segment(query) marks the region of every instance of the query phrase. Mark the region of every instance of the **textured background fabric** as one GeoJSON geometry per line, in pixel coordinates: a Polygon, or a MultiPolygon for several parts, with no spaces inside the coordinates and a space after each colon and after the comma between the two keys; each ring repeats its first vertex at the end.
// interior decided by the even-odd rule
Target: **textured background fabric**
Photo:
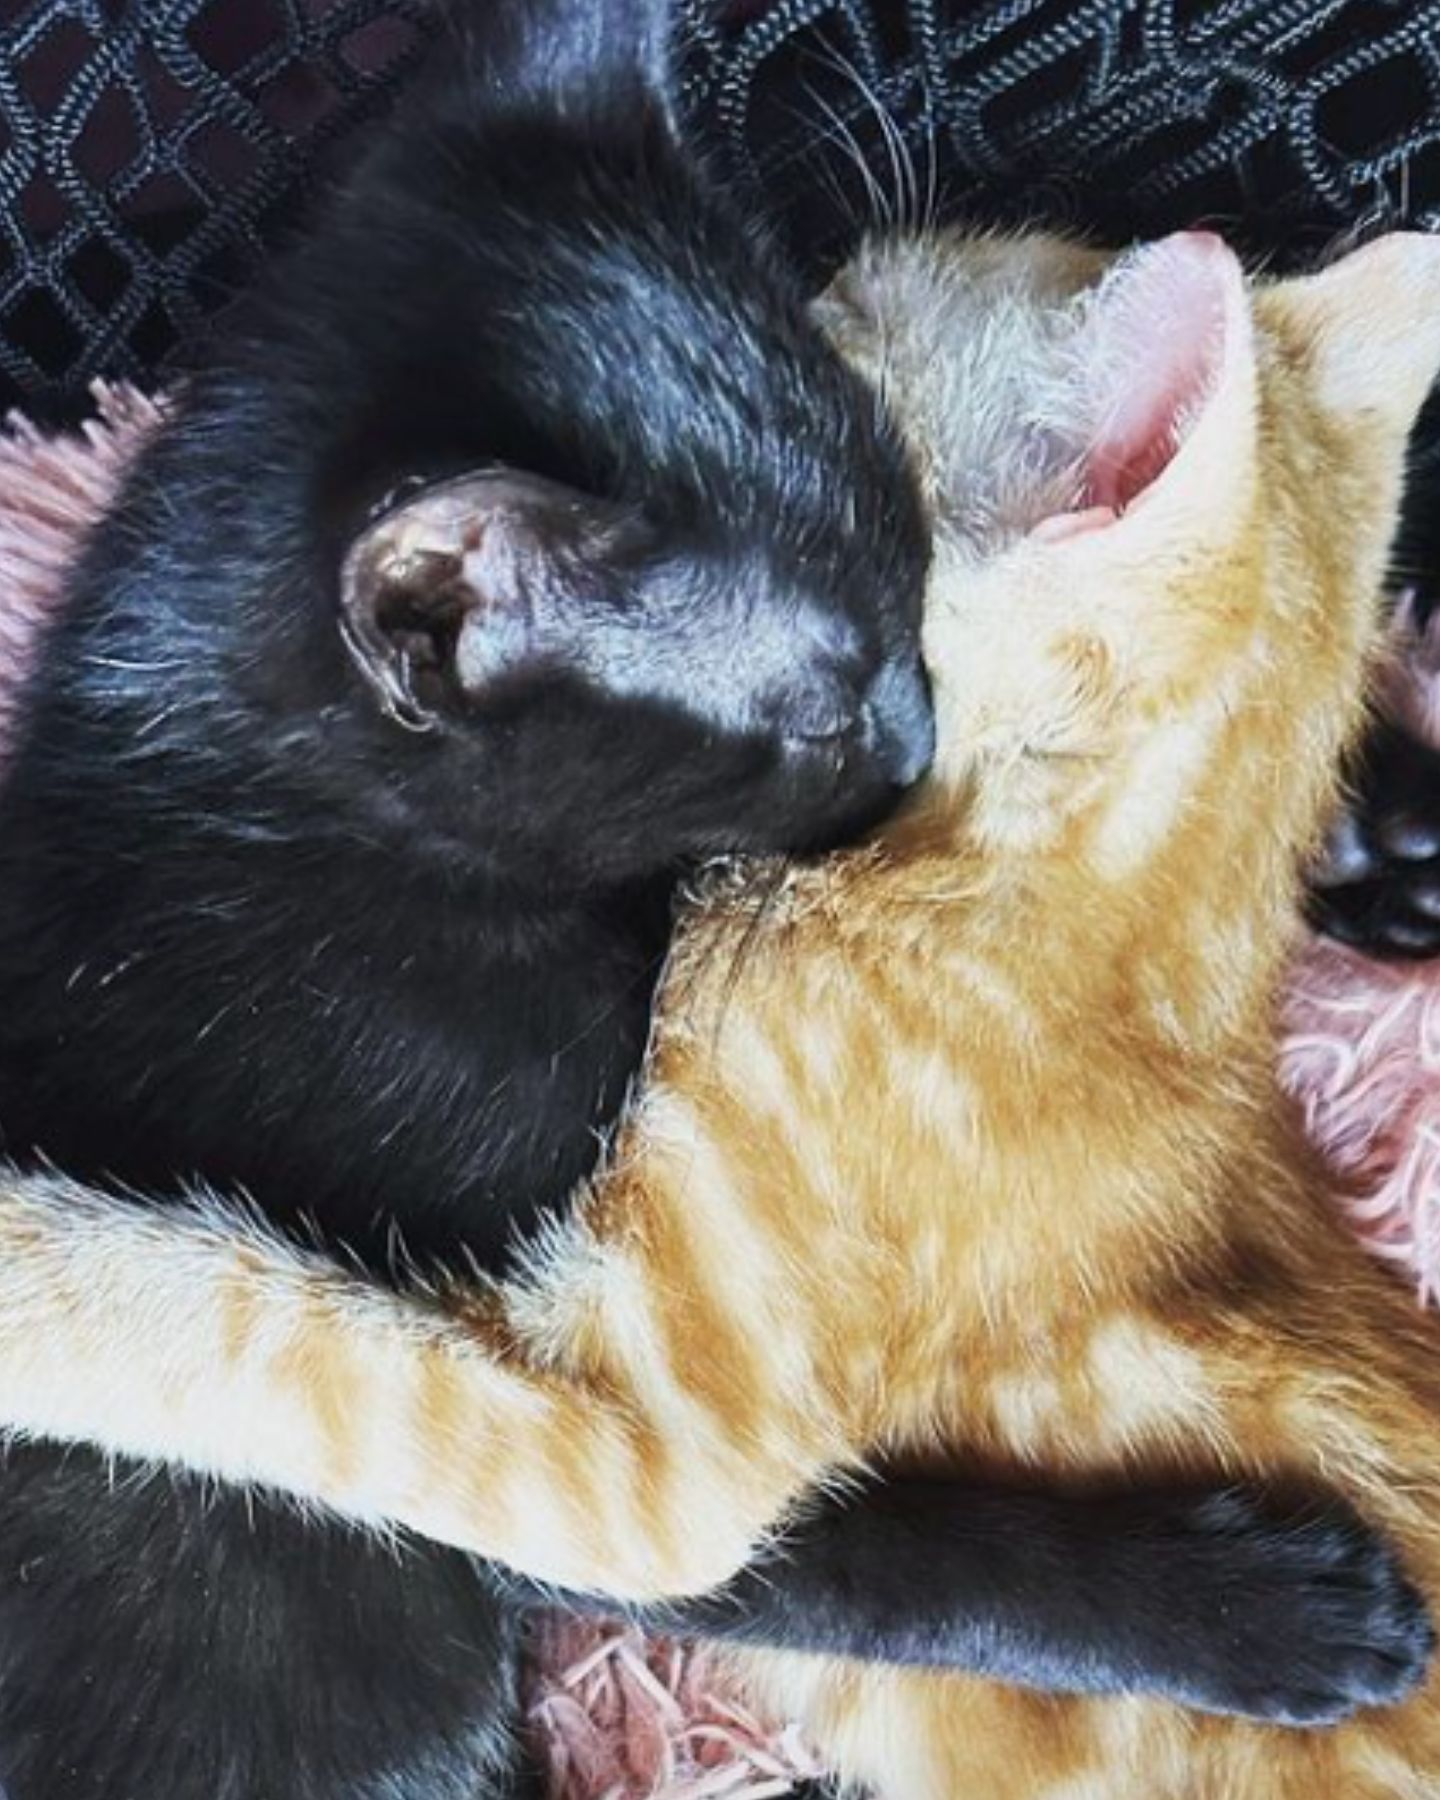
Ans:
{"type": "Polygon", "coordinates": [[[331,144],[375,114],[415,56],[427,7],[420,0],[0,0],[0,398],[73,393],[94,373],[149,373],[171,343],[223,300],[276,231],[331,144]]]}
{"type": "MultiPolygon", "coordinates": [[[[797,245],[823,265],[855,218],[894,206],[912,217],[937,198],[948,212],[979,219],[1038,218],[1118,238],[1208,220],[1291,263],[1343,231],[1377,218],[1440,225],[1440,0],[678,0],[690,30],[686,94],[737,175],[779,197],[797,245]],[[857,148],[876,172],[874,187],[856,171],[857,148]]],[[[373,118],[412,64],[432,18],[430,0],[0,0],[0,400],[73,398],[92,373],[147,376],[174,341],[222,301],[281,228],[336,145],[373,118]]]]}

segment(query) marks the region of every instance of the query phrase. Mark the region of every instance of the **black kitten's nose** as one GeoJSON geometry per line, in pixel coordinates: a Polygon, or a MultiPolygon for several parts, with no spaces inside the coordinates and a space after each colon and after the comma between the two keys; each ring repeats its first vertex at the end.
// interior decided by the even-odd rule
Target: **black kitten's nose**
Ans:
{"type": "Polygon", "coordinates": [[[909,663],[889,663],[872,685],[865,699],[865,716],[873,750],[884,765],[889,779],[896,788],[908,788],[926,774],[932,764],[935,748],[935,720],[930,682],[919,660],[909,663]]]}

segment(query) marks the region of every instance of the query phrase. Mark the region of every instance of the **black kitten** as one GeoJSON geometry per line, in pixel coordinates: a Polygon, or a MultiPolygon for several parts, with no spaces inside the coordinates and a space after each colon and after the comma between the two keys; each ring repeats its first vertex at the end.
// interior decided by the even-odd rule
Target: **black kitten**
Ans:
{"type": "MultiPolygon", "coordinates": [[[[890,427],[816,335],[776,258],[678,143],[652,70],[652,26],[636,0],[486,0],[327,216],[217,343],[87,555],[36,684],[20,757],[0,806],[0,1111],[8,1154],[161,1196],[200,1174],[390,1271],[396,1255],[502,1259],[511,1236],[588,1172],[640,1060],[676,873],[711,852],[815,849],[862,830],[927,763],[931,724],[916,635],[927,548],[917,498],[890,427]]],[[[12,1800],[475,1800],[478,1767],[507,1793],[517,1590],[451,1552],[390,1550],[185,1479],[113,1482],[98,1458],[27,1447],[0,1469],[0,1775],[12,1800]]],[[[1385,1550],[1338,1512],[1300,1530],[1284,1511],[1164,1493],[1113,1504],[967,1494],[959,1488],[890,1489],[872,1506],[822,1512],[794,1556],[681,1617],[754,1638],[995,1668],[1068,1687],[1147,1683],[1198,1702],[1315,1720],[1389,1693],[1377,1647],[1412,1669],[1426,1633],[1385,1550]],[[1247,1632],[1208,1597],[1219,1586],[1248,1595],[1247,1632]]]]}

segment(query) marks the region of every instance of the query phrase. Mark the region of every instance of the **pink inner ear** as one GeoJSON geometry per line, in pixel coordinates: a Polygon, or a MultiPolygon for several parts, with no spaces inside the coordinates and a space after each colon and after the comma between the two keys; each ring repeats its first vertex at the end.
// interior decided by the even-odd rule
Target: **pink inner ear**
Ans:
{"type": "Polygon", "coordinates": [[[1172,236],[1127,258],[1101,288],[1083,332],[1082,353],[1092,374],[1096,427],[1085,454],[1084,507],[1121,510],[1141,496],[1168,467],[1221,378],[1227,350],[1227,313],[1236,271],[1235,259],[1220,240],[1210,233],[1190,232],[1172,236]]]}

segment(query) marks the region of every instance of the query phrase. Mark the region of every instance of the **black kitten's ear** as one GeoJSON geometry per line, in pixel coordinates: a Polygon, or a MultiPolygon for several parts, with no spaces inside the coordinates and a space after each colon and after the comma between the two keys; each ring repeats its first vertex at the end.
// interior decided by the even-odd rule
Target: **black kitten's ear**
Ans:
{"type": "Polygon", "coordinates": [[[421,491],[384,510],[357,538],[344,561],[341,585],[342,632],[355,662],[389,715],[412,730],[428,730],[476,705],[514,702],[538,679],[574,669],[581,616],[613,589],[615,553],[636,528],[617,508],[541,478],[506,469],[465,475],[421,491]]]}
{"type": "Polygon", "coordinates": [[[537,100],[565,108],[634,117],[636,106],[673,124],[672,38],[677,0],[460,0],[455,21],[478,63],[477,73],[494,99],[537,100]]]}

